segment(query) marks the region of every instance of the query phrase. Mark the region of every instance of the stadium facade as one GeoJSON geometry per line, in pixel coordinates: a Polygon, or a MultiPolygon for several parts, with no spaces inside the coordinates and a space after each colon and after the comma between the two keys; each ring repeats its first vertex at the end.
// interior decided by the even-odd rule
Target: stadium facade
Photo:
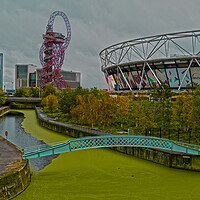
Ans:
{"type": "Polygon", "coordinates": [[[99,55],[102,63],[102,71],[105,76],[109,91],[122,91],[126,90],[130,91],[147,90],[151,89],[155,85],[159,85],[163,82],[170,86],[171,89],[178,90],[183,90],[195,83],[200,84],[200,30],[196,30],[192,31],[180,32],[145,37],[127,41],[112,45],[102,50],[99,55]]]}
{"type": "MultiPolygon", "coordinates": [[[[36,87],[40,87],[39,75],[41,68],[38,68],[37,66],[30,64],[16,64],[15,67],[15,90],[21,88],[36,87]]],[[[80,86],[81,73],[80,72],[76,72],[68,71],[61,70],[60,73],[63,78],[68,84],[72,90],[75,89],[79,86],[80,86]]],[[[54,86],[56,87],[55,83],[54,86]]]]}

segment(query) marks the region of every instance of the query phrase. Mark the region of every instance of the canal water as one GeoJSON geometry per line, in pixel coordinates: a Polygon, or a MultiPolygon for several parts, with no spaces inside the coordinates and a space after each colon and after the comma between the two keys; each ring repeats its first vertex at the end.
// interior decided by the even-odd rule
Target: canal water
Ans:
{"type": "MultiPolygon", "coordinates": [[[[37,173],[33,174],[31,184],[23,193],[16,197],[17,200],[44,200],[48,199],[61,200],[65,199],[70,200],[141,200],[200,200],[200,195],[199,191],[200,185],[200,173],[189,171],[170,168],[131,156],[116,152],[112,150],[104,148],[105,149],[93,149],[77,151],[60,154],[57,158],[53,159],[51,163],[37,173]]],[[[70,139],[69,137],[46,129],[40,126],[37,121],[35,113],[33,110],[28,111],[24,110],[23,112],[25,117],[22,123],[23,128],[26,133],[31,135],[41,141],[48,143],[56,142],[70,139]]],[[[10,120],[8,120],[8,124],[11,126],[10,120]]],[[[18,125],[22,122],[20,119],[18,125]]]]}
{"type": "MultiPolygon", "coordinates": [[[[14,144],[22,149],[32,146],[45,144],[43,141],[39,140],[31,135],[30,133],[26,133],[22,127],[21,123],[24,121],[24,116],[22,113],[18,113],[18,114],[11,115],[11,114],[4,117],[0,118],[0,135],[3,137],[5,137],[5,131],[8,131],[8,134],[7,139],[14,144]]],[[[56,158],[59,155],[52,155],[54,156],[50,156],[39,158],[35,158],[30,160],[30,165],[33,170],[37,172],[41,170],[46,166],[52,162],[52,159],[56,158]]]]}

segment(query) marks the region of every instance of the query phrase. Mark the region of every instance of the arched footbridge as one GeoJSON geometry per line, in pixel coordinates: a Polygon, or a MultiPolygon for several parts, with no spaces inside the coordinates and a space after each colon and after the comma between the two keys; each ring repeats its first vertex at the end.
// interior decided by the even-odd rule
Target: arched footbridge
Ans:
{"type": "Polygon", "coordinates": [[[95,148],[110,147],[120,147],[118,146],[127,147],[138,147],[153,148],[163,150],[174,151],[172,152],[186,153],[196,155],[200,155],[200,147],[199,145],[195,145],[173,141],[166,139],[154,137],[142,136],[112,135],[114,136],[106,136],[84,137],[75,139],[71,139],[65,142],[50,144],[46,145],[48,144],[37,146],[29,147],[24,149],[24,153],[23,158],[26,159],[36,158],[51,155],[58,154],[66,152],[95,148]]]}

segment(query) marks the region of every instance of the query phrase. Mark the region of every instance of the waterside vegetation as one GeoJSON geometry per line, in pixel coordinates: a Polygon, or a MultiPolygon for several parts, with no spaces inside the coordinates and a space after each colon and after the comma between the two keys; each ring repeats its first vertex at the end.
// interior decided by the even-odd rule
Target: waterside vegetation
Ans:
{"type": "Polygon", "coordinates": [[[125,95],[110,95],[107,91],[99,90],[96,88],[89,89],[84,89],[80,87],[74,90],[67,88],[59,92],[49,83],[43,91],[36,88],[27,92],[28,89],[20,89],[15,95],[20,96],[19,94],[29,94],[31,97],[40,95],[42,99],[42,103],[43,111],[50,117],[62,122],[84,126],[116,134],[126,134],[145,135],[168,138],[169,139],[192,143],[196,144],[200,144],[200,110],[199,106],[200,102],[200,86],[191,89],[180,93],[181,94],[173,93],[168,86],[163,83],[161,86],[155,86],[149,93],[147,99],[147,94],[143,92],[138,93],[140,94],[128,93],[125,95]],[[172,101],[172,100],[176,94],[176,102],[172,101]]]}

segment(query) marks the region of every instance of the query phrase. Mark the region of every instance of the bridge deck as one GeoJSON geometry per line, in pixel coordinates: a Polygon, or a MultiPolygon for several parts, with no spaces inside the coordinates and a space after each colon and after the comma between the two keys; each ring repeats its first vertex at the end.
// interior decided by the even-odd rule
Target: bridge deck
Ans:
{"type": "Polygon", "coordinates": [[[86,137],[68,140],[68,141],[60,143],[61,144],[44,145],[36,146],[25,149],[24,150],[24,154],[23,159],[27,159],[45,156],[56,154],[73,151],[93,148],[112,147],[122,146],[129,147],[139,147],[152,148],[166,150],[174,151],[175,152],[191,154],[196,155],[200,155],[200,146],[177,142],[166,139],[153,137],[143,136],[130,136],[124,135],[120,136],[114,135],[116,136],[102,136],[86,137]]]}
{"type": "Polygon", "coordinates": [[[41,98],[29,97],[7,97],[6,102],[10,102],[8,103],[13,102],[23,102],[36,103],[40,103],[41,102],[41,98]]]}
{"type": "Polygon", "coordinates": [[[39,117],[46,121],[66,127],[74,129],[88,132],[99,136],[86,137],[74,139],[57,144],[53,144],[38,146],[31,147],[24,149],[25,152],[23,158],[26,159],[45,156],[78,150],[93,148],[110,147],[124,146],[127,147],[140,147],[155,148],[163,150],[172,151],[181,153],[185,153],[197,155],[200,155],[200,146],[173,141],[167,139],[154,137],[142,136],[114,135],[109,133],[101,132],[97,130],[93,130],[85,128],[75,126],[56,121],[47,117],[46,114],[42,113],[40,108],[36,107],[36,111],[39,117]]]}

